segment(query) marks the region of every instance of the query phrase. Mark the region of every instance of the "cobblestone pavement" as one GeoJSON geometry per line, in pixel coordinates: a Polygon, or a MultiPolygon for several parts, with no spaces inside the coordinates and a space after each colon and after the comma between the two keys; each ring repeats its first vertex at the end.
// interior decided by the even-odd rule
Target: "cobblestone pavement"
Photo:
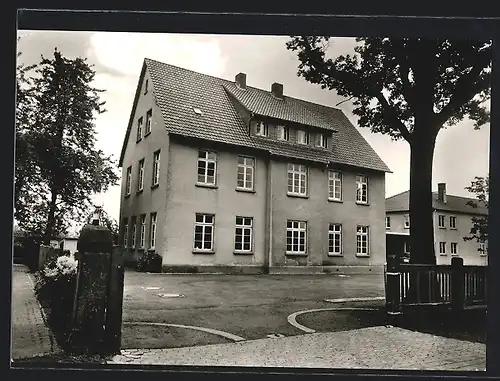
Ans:
{"type": "Polygon", "coordinates": [[[26,267],[22,265],[13,265],[12,279],[11,328],[11,359],[19,359],[61,352],[60,351],[49,328],[46,326],[42,310],[34,294],[33,284],[33,280],[26,267]]]}
{"type": "Polygon", "coordinates": [[[317,333],[281,338],[264,339],[226,344],[220,344],[192,347],[146,350],[123,350],[121,354],[112,358],[108,363],[209,366],[332,368],[384,369],[417,370],[484,371],[486,367],[486,345],[410,331],[395,327],[379,326],[341,332],[317,333]]]}

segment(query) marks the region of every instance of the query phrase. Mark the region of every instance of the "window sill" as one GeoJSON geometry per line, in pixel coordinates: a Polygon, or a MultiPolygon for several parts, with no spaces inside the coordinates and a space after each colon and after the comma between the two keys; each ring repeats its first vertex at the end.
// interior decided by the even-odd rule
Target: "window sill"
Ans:
{"type": "Polygon", "coordinates": [[[144,139],[145,138],[151,134],[151,131],[150,131],[144,135],[144,139]]]}
{"type": "Polygon", "coordinates": [[[298,194],[292,193],[287,193],[287,196],[297,198],[302,198],[307,199],[310,197],[307,195],[298,194]]]}
{"type": "Polygon", "coordinates": [[[354,202],[357,204],[355,205],[365,206],[369,206],[371,205],[367,202],[363,202],[358,201],[354,202]]]}
{"type": "Polygon", "coordinates": [[[410,229],[410,227],[409,226],[405,226],[404,229],[410,229]]]}
{"type": "Polygon", "coordinates": [[[197,183],[195,183],[195,185],[196,187],[205,188],[218,189],[218,186],[214,184],[197,183]]]}
{"type": "Polygon", "coordinates": [[[194,254],[215,254],[215,251],[213,250],[203,250],[193,249],[192,252],[194,254]]]}
{"type": "Polygon", "coordinates": [[[343,257],[343,254],[328,253],[328,257],[343,257]]]}
{"type": "Polygon", "coordinates": [[[486,257],[489,255],[485,254],[480,254],[480,257],[486,257]]]}
{"type": "Polygon", "coordinates": [[[159,183],[153,185],[151,185],[151,189],[155,189],[159,187],[159,183]]]}
{"type": "Polygon", "coordinates": [[[286,256],[303,256],[305,257],[309,255],[306,253],[289,252],[285,252],[286,256]]]}
{"type": "Polygon", "coordinates": [[[444,230],[446,230],[446,227],[442,227],[440,226],[437,228],[444,230]]]}
{"type": "Polygon", "coordinates": [[[447,256],[447,254],[443,253],[445,254],[441,253],[438,255],[443,256],[447,256]]]}
{"type": "Polygon", "coordinates": [[[459,230],[456,228],[450,228],[450,230],[459,230]]]}
{"type": "Polygon", "coordinates": [[[136,191],[136,195],[138,195],[142,193],[143,193],[143,189],[139,189],[141,190],[136,191]]]}
{"type": "Polygon", "coordinates": [[[328,202],[341,203],[343,203],[343,200],[342,199],[328,198],[328,202]]]}
{"type": "Polygon", "coordinates": [[[387,227],[384,229],[388,230],[391,230],[391,227],[387,227]]]}
{"type": "Polygon", "coordinates": [[[253,251],[238,251],[236,250],[232,252],[234,253],[232,254],[237,255],[254,255],[253,251]]]}
{"type": "Polygon", "coordinates": [[[255,190],[256,189],[251,189],[239,188],[235,188],[236,192],[251,193],[256,193],[255,190]]]}
{"type": "Polygon", "coordinates": [[[142,139],[143,138],[140,138],[136,140],[136,144],[140,142],[142,139]]]}
{"type": "Polygon", "coordinates": [[[356,254],[356,257],[363,258],[368,258],[371,256],[368,254],[356,254]]]}
{"type": "Polygon", "coordinates": [[[125,198],[129,198],[131,194],[129,193],[125,195],[125,198]]]}

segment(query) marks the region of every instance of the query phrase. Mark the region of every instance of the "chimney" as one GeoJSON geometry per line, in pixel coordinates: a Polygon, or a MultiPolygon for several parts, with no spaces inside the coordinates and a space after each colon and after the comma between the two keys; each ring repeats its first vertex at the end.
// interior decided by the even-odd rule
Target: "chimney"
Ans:
{"type": "Polygon", "coordinates": [[[446,203],[447,202],[446,197],[446,183],[438,183],[438,201],[444,203],[446,203]]]}
{"type": "Polygon", "coordinates": [[[273,83],[271,87],[271,91],[272,93],[276,98],[283,99],[283,85],[279,83],[273,83]]]}
{"type": "Polygon", "coordinates": [[[238,87],[242,89],[246,89],[246,74],[244,73],[240,73],[235,76],[235,82],[238,87]]]}

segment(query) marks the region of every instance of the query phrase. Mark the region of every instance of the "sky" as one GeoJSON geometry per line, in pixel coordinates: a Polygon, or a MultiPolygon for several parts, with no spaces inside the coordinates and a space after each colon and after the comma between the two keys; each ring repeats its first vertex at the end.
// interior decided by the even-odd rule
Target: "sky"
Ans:
{"type": "MultiPolygon", "coordinates": [[[[115,158],[118,162],[143,61],[145,57],[233,81],[238,72],[247,73],[247,85],[268,90],[273,82],[283,83],[285,95],[342,109],[346,115],[393,172],[386,175],[386,198],[409,189],[409,144],[404,141],[394,142],[384,135],[371,133],[369,129],[357,127],[357,116],[352,114],[352,102],[345,102],[337,106],[344,99],[332,91],[322,89],[297,76],[298,59],[295,52],[287,51],[285,44],[290,38],[285,36],[198,35],[147,33],[51,31],[19,31],[18,51],[22,52],[20,62],[31,64],[39,62],[42,55],[51,58],[55,47],[67,58],[83,57],[91,64],[96,72],[94,87],[106,90],[102,95],[107,112],[96,117],[97,147],[115,158]]],[[[454,126],[440,131],[437,139],[433,170],[433,190],[437,190],[437,183],[446,182],[448,194],[471,197],[465,187],[477,176],[488,175],[489,159],[489,123],[478,131],[473,129],[472,121],[465,120],[454,126]]],[[[103,207],[110,216],[118,220],[120,203],[120,184],[101,194],[95,195],[94,200],[103,207]]],[[[354,38],[333,38],[330,47],[329,56],[353,53],[353,48],[356,44],[354,38]]]]}

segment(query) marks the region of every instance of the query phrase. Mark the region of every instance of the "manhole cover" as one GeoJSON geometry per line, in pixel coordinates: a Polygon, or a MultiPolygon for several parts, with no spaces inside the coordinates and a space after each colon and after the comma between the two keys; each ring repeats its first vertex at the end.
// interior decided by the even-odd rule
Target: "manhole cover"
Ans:
{"type": "Polygon", "coordinates": [[[142,287],[143,289],[148,290],[159,290],[162,288],[160,287],[142,287]]]}
{"type": "Polygon", "coordinates": [[[169,294],[161,293],[157,295],[163,298],[175,298],[184,297],[184,295],[178,294],[169,294]]]}

